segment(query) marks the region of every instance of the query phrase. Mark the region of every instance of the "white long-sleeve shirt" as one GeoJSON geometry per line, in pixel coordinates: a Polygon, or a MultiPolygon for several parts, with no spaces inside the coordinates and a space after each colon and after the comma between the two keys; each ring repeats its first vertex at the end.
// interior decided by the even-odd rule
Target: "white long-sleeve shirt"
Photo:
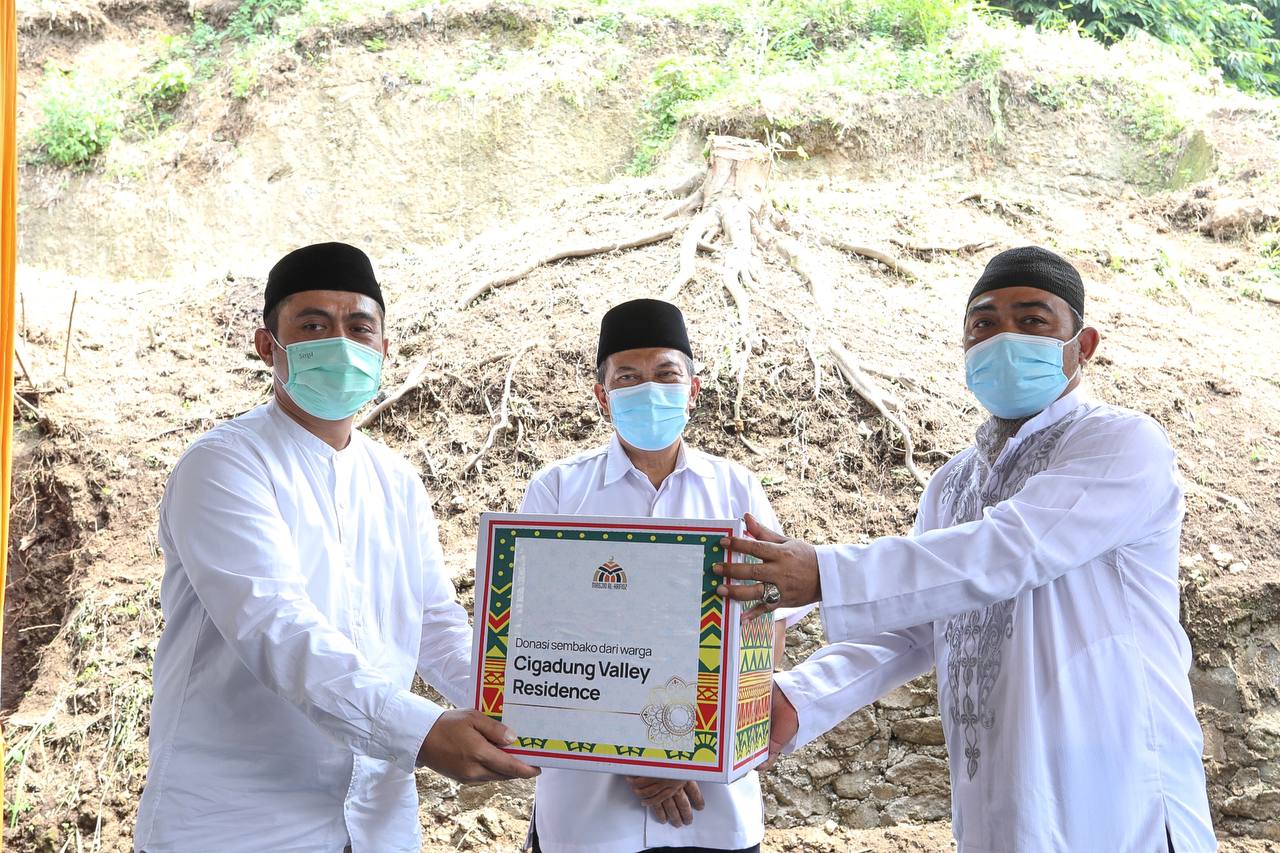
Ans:
{"type": "MultiPolygon", "coordinates": [[[[593,772],[545,768],[535,782],[535,815],[539,844],[544,853],[633,853],[650,847],[695,846],[734,850],[760,844],[764,833],[762,805],[758,777],[754,770],[731,784],[700,783],[706,808],[694,813],[693,824],[680,828],[657,822],[632,791],[625,777],[593,772]]],[[[758,480],[739,464],[695,450],[684,443],[675,469],[656,490],[648,478],[633,465],[615,436],[609,445],[551,465],[535,476],[526,492],[520,512],[530,513],[714,519],[738,518],[750,511],[768,528],[778,529],[775,516],[758,480]]],[[[792,622],[804,612],[785,611],[776,616],[792,622]]]]}
{"type": "Polygon", "coordinates": [[[150,767],[135,830],[135,850],[148,853],[339,852],[349,843],[355,853],[418,852],[420,831],[413,771],[418,748],[443,709],[409,691],[415,668],[456,705],[469,704],[470,627],[443,568],[430,501],[415,471],[393,452],[356,431],[347,447],[337,452],[288,417],[273,401],[210,431],[188,449],[169,478],[160,508],[159,541],[166,559],[161,595],[166,624],[156,653],[150,737],[150,767]]]}
{"type": "Polygon", "coordinates": [[[977,444],[950,460],[933,478],[923,497],[913,536],[880,538],[868,545],[819,547],[823,618],[830,646],[776,679],[799,713],[800,730],[790,749],[805,743],[888,690],[937,666],[940,709],[950,758],[953,827],[961,853],[1167,853],[1166,827],[1176,853],[1215,851],[1201,758],[1202,740],[1189,685],[1190,645],[1179,623],[1178,548],[1183,509],[1174,454],[1162,429],[1144,415],[1087,400],[1074,391],[1025,424],[989,466],[986,451],[996,439],[990,422],[979,431],[977,444]]]}

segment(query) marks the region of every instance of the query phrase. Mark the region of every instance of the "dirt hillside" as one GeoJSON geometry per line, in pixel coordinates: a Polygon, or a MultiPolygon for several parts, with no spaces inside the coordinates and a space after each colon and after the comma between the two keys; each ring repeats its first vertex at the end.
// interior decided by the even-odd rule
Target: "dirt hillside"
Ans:
{"type": "MultiPolygon", "coordinates": [[[[927,474],[968,443],[982,416],[964,387],[958,329],[965,295],[988,257],[1007,247],[1038,242],[1071,256],[1086,278],[1089,320],[1104,336],[1087,381],[1094,396],[1152,414],[1172,435],[1187,485],[1181,585],[1215,821],[1227,851],[1280,851],[1280,373],[1276,188],[1280,181],[1280,113],[1275,102],[1226,90],[1149,45],[1081,46],[1053,35],[973,29],[955,39],[1002,39],[1002,60],[990,76],[938,93],[881,91],[854,98],[835,90],[800,104],[766,92],[750,103],[727,97],[685,113],[650,177],[623,177],[647,131],[646,81],[670,52],[726,38],[720,22],[625,16],[604,29],[592,15],[532,5],[447,6],[309,28],[265,69],[247,99],[214,81],[182,103],[172,124],[150,138],[119,137],[86,171],[24,165],[20,331],[27,348],[16,465],[4,658],[6,841],[14,851],[126,850],[145,771],[150,668],[160,625],[155,510],[169,468],[200,432],[263,401],[270,387],[250,348],[268,263],[293,245],[334,237],[368,246],[384,283],[392,342],[387,389],[413,374],[425,379],[368,428],[416,464],[434,498],[447,562],[463,604],[471,605],[473,540],[480,511],[514,509],[531,473],[609,437],[590,395],[595,329],[605,308],[623,299],[661,294],[678,268],[679,235],[638,248],[552,263],[462,306],[462,293],[566,245],[619,240],[667,225],[668,190],[703,166],[703,139],[711,129],[778,141],[771,196],[814,266],[833,283],[833,308],[819,311],[805,279],[775,254],[763,254],[746,331],[718,273],[723,251],[699,252],[695,278],[679,293],[707,384],[687,438],[757,471],[786,530],[815,542],[859,541],[909,528],[920,489],[904,464],[902,435],[842,381],[826,345],[836,339],[870,372],[913,437],[915,461],[927,474]],[[1178,96],[1179,128],[1152,138],[1153,112],[1123,108],[1126,86],[1083,70],[1136,67],[1178,96]],[[468,473],[488,434],[509,377],[511,425],[468,473]],[[1178,165],[1207,151],[1207,172],[1176,190],[1178,165]],[[744,330],[748,336],[741,433],[733,419],[744,330]],[[841,241],[887,252],[898,269],[831,246],[841,241]],[[447,98],[431,75],[476,64],[447,98]],[[770,123],[799,109],[843,119],[770,123]]],[[[888,695],[774,770],[766,785],[770,850],[951,850],[945,751],[930,678],[888,695]]],[[[184,5],[28,8],[23,31],[28,127],[45,64],[93,68],[147,63],[141,34],[181,33],[190,22],[184,5]]],[[[515,850],[527,827],[528,786],[458,787],[426,772],[418,776],[428,849],[515,850]]],[[[813,618],[791,633],[787,655],[799,661],[822,641],[813,618]]]]}

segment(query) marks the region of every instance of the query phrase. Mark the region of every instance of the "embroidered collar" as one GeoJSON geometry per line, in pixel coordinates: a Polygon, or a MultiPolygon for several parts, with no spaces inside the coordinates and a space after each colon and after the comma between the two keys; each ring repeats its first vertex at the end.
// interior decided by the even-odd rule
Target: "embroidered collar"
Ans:
{"type": "MultiPolygon", "coordinates": [[[[1087,398],[1082,386],[1077,386],[1072,392],[1058,399],[1044,410],[1026,421],[1013,436],[1008,439],[1000,453],[1000,458],[1015,448],[1026,438],[1056,423],[1079,407],[1087,398]]],[[[996,418],[991,417],[980,426],[975,436],[975,444],[980,459],[985,462],[989,457],[987,450],[993,441],[997,440],[996,418]]]]}

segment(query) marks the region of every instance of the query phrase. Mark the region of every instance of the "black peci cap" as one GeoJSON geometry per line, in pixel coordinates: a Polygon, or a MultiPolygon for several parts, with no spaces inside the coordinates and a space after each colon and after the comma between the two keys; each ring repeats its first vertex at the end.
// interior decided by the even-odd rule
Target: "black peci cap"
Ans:
{"type": "Polygon", "coordinates": [[[1064,258],[1046,249],[1034,245],[1006,250],[998,254],[988,263],[969,296],[969,302],[981,294],[992,290],[1020,286],[1037,288],[1059,296],[1083,318],[1084,314],[1084,289],[1081,277],[1076,269],[1064,258]]]}
{"type": "Polygon", "coordinates": [[[350,245],[334,241],[306,246],[292,251],[275,264],[269,273],[265,292],[263,313],[264,319],[284,298],[299,292],[317,290],[332,290],[364,294],[375,300],[385,312],[385,304],[369,258],[362,250],[350,245]]]}
{"type": "Polygon", "coordinates": [[[651,299],[637,299],[614,306],[602,317],[597,354],[597,368],[612,354],[633,349],[662,347],[679,350],[692,359],[693,355],[689,342],[684,318],[679,308],[668,302],[651,299]]]}

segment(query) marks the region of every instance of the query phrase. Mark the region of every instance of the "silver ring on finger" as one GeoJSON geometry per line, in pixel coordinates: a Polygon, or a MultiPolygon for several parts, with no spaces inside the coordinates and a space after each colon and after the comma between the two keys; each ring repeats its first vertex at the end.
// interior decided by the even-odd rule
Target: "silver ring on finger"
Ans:
{"type": "Polygon", "coordinates": [[[774,605],[779,603],[781,599],[781,594],[777,585],[771,582],[766,581],[761,583],[762,589],[761,601],[767,605],[774,605]]]}

